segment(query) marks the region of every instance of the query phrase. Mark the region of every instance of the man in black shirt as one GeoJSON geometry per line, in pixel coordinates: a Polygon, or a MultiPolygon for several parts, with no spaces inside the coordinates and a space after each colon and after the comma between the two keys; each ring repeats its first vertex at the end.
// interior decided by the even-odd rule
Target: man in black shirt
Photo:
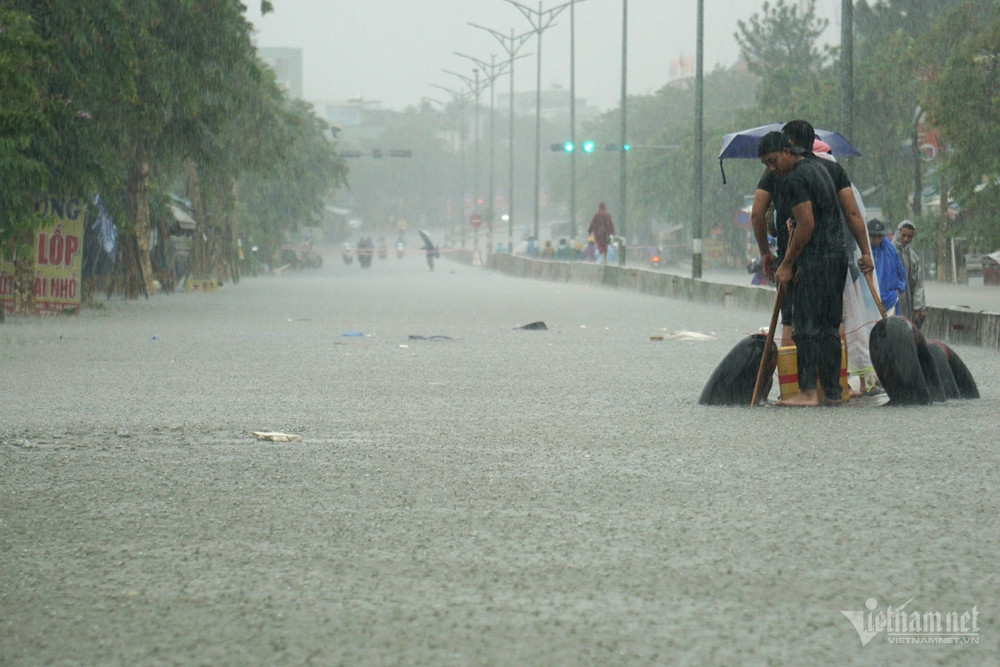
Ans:
{"type": "MultiPolygon", "coordinates": [[[[776,195],[781,185],[781,177],[767,169],[758,182],[751,211],[752,228],[760,250],[763,272],[769,280],[774,280],[774,270],[783,257],[788,237],[787,221],[791,213],[785,206],[779,206],[780,200],[776,195]],[[768,233],[766,213],[774,203],[774,223],[777,254],[771,252],[767,237],[768,233]]],[[[851,182],[844,168],[836,162],[823,160],[822,164],[830,174],[847,227],[849,262],[854,253],[850,238],[860,247],[859,269],[865,274],[870,273],[874,266],[871,256],[866,226],[855,199],[851,182]]],[[[805,120],[794,120],[785,124],[781,131],[792,145],[806,150],[801,154],[807,158],[816,158],[811,151],[816,137],[812,125],[805,120]]],[[[787,293],[787,297],[781,308],[782,344],[790,344],[791,324],[791,295],[787,293]]]]}
{"type": "MultiPolygon", "coordinates": [[[[792,213],[782,204],[782,200],[777,196],[781,183],[780,177],[766,169],[757,185],[751,210],[751,226],[759,248],[763,273],[769,281],[774,281],[774,271],[784,255],[788,240],[788,228],[787,223],[792,213]],[[771,228],[770,222],[773,226],[773,235],[776,241],[776,253],[771,251],[768,235],[771,228]]],[[[786,287],[785,298],[781,305],[781,320],[782,332],[779,340],[782,347],[792,345],[791,337],[792,325],[790,285],[786,287]]]]}
{"type": "MultiPolygon", "coordinates": [[[[874,267],[869,244],[867,228],[854,197],[851,181],[842,165],[832,160],[824,160],[820,163],[829,173],[833,181],[837,196],[847,227],[845,241],[849,249],[849,258],[854,256],[852,241],[858,245],[861,256],[857,263],[864,274],[870,273],[874,267]]],[[[811,124],[804,120],[793,120],[785,124],[781,131],[793,147],[799,147],[805,150],[803,156],[807,158],[816,158],[812,151],[816,138],[815,131],[811,124]]]]}
{"type": "Polygon", "coordinates": [[[780,178],[780,187],[776,188],[775,209],[789,211],[793,226],[781,263],[774,272],[775,281],[791,287],[793,336],[797,350],[799,394],[779,401],[777,405],[814,406],[821,404],[816,388],[817,373],[827,404],[840,403],[840,369],[841,351],[839,329],[842,317],[843,289],[847,266],[843,219],[834,182],[819,160],[805,159],[803,149],[791,145],[786,137],[779,132],[771,132],[763,137],[758,147],[758,155],[768,171],[780,178]]]}

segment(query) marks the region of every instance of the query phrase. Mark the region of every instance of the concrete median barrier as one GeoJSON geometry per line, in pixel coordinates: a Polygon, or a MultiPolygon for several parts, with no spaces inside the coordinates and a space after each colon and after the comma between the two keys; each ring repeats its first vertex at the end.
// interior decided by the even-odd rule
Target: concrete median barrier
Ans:
{"type": "MultiPolygon", "coordinates": [[[[649,269],[596,264],[587,262],[572,262],[537,260],[505,254],[494,253],[487,256],[483,267],[517,277],[586,284],[732,308],[767,311],[773,310],[775,290],[758,286],[717,283],[649,269]]],[[[1000,313],[973,310],[960,307],[952,308],[928,307],[922,331],[924,336],[952,344],[973,345],[1000,350],[1000,313]]],[[[448,259],[472,265],[472,251],[458,250],[447,255],[448,259]]]]}

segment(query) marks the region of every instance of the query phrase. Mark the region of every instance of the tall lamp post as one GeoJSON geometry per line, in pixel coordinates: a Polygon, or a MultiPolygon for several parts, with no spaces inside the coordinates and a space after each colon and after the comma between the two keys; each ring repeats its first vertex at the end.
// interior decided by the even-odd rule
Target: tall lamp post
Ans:
{"type": "MultiPolygon", "coordinates": [[[[628,15],[628,0],[623,0],[621,63],[620,142],[619,159],[620,163],[619,196],[619,235],[627,241],[627,152],[625,148],[627,141],[627,37],[628,15]]],[[[624,267],[626,259],[625,255],[626,249],[624,244],[619,244],[618,264],[624,267]]]]}
{"type": "Polygon", "coordinates": [[[700,279],[702,275],[702,239],[703,217],[703,173],[702,169],[703,145],[703,62],[704,0],[698,0],[697,15],[695,102],[694,154],[693,177],[695,204],[695,219],[692,232],[693,249],[692,256],[692,279],[700,279]]]}
{"type": "Polygon", "coordinates": [[[459,177],[456,181],[460,188],[460,195],[457,208],[458,229],[464,242],[464,224],[465,211],[464,207],[465,191],[465,151],[464,147],[465,119],[465,107],[468,102],[469,97],[467,93],[455,90],[435,84],[430,85],[448,93],[459,112],[458,142],[459,164],[459,177]]]}
{"type": "Polygon", "coordinates": [[[516,55],[533,32],[531,31],[515,36],[513,27],[508,36],[490,28],[470,23],[474,27],[487,31],[499,42],[508,56],[510,81],[509,118],[509,146],[508,189],[507,195],[508,205],[507,217],[508,225],[508,253],[513,254],[514,191],[514,61],[518,58],[531,54],[516,55]]]}
{"type": "Polygon", "coordinates": [[[841,131],[849,140],[853,140],[853,109],[854,101],[853,78],[853,0],[842,0],[841,7],[841,67],[842,89],[841,131]]]}
{"type": "Polygon", "coordinates": [[[577,125],[576,120],[575,65],[575,4],[585,0],[571,0],[570,5],[570,140],[575,148],[570,154],[571,169],[570,180],[570,239],[575,239],[577,234],[576,211],[576,134],[577,125]]]}
{"type": "MultiPolygon", "coordinates": [[[[490,118],[489,123],[490,127],[489,152],[489,197],[486,212],[487,231],[491,244],[492,240],[495,200],[495,161],[494,157],[495,151],[495,83],[497,79],[505,74],[505,70],[511,63],[504,61],[498,64],[495,55],[491,55],[491,59],[489,63],[469,55],[457,52],[456,55],[467,59],[478,65],[480,70],[484,73],[490,89],[490,118]]],[[[492,252],[492,248],[488,248],[488,252],[492,252]]]]}
{"type": "MultiPolygon", "coordinates": [[[[480,95],[484,88],[479,79],[479,69],[473,69],[473,77],[469,77],[465,75],[448,70],[441,70],[446,73],[458,78],[466,84],[475,103],[474,116],[475,131],[474,132],[474,154],[473,177],[474,182],[473,191],[473,206],[474,212],[478,201],[480,192],[479,181],[479,166],[480,130],[479,112],[480,108],[479,99],[480,95]]],[[[463,239],[464,237],[464,225],[463,227],[463,239]]]]}
{"type": "Polygon", "coordinates": [[[537,241],[539,234],[540,176],[540,126],[541,86],[541,55],[542,33],[553,25],[553,21],[562,10],[572,5],[573,0],[543,11],[542,6],[542,0],[538,1],[538,10],[534,10],[514,0],[504,0],[518,9],[529,22],[536,37],[537,48],[536,61],[536,107],[535,150],[534,165],[535,169],[534,186],[534,237],[537,241]]]}

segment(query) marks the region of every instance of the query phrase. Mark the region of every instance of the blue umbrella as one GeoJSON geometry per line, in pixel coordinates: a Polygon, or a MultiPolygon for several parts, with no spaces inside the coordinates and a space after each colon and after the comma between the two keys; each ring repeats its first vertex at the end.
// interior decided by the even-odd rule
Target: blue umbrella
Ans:
{"type": "MultiPolygon", "coordinates": [[[[781,130],[785,123],[775,123],[723,135],[722,146],[719,156],[721,169],[723,159],[731,158],[744,159],[758,159],[757,147],[762,137],[769,132],[781,130]]],[[[816,137],[830,146],[835,157],[861,157],[857,149],[838,132],[827,130],[815,129],[816,137]]],[[[723,182],[725,185],[725,175],[723,169],[723,182]]]]}

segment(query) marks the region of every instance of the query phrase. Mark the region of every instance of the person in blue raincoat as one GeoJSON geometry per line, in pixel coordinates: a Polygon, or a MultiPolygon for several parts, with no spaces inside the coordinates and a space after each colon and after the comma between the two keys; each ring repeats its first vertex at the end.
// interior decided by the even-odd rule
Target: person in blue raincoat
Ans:
{"type": "Polygon", "coordinates": [[[902,262],[895,248],[891,242],[885,241],[885,224],[877,218],[873,218],[867,224],[873,259],[878,280],[880,297],[886,313],[899,314],[899,294],[906,291],[906,272],[902,262]]]}

